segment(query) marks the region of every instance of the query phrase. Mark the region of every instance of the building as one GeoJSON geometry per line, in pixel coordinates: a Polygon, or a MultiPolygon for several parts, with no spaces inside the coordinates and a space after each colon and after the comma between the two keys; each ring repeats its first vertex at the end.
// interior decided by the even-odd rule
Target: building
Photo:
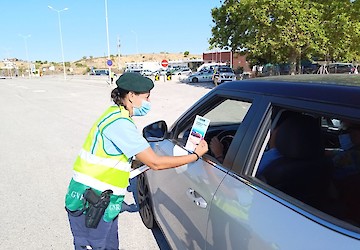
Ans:
{"type": "Polygon", "coordinates": [[[0,68],[0,74],[2,77],[5,76],[7,77],[18,76],[18,68],[15,62],[15,60],[4,59],[2,63],[3,64],[0,68]]]}
{"type": "Polygon", "coordinates": [[[217,51],[213,52],[203,53],[203,62],[206,63],[225,63],[231,67],[235,70],[242,68],[243,72],[251,72],[251,68],[249,64],[246,59],[246,56],[239,53],[234,53],[230,51],[217,51]]]}

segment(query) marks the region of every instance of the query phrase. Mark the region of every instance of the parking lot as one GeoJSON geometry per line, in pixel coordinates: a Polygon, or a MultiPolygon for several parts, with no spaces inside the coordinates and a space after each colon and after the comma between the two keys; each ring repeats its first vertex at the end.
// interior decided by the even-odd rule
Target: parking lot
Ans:
{"type": "MultiPolygon", "coordinates": [[[[1,142],[0,151],[0,168],[1,172],[0,183],[1,194],[0,219],[0,249],[72,249],[72,238],[64,208],[64,196],[72,174],[72,165],[92,124],[103,111],[111,104],[110,93],[114,86],[108,86],[106,77],[98,76],[69,76],[65,82],[61,76],[48,76],[40,78],[24,78],[0,79],[0,113],[2,118],[0,138],[1,142]]],[[[155,87],[151,93],[152,110],[147,116],[134,119],[140,131],[146,124],[159,120],[165,120],[170,126],[178,116],[194,103],[198,99],[210,91],[213,87],[212,83],[189,84],[180,82],[178,77],[173,77],[173,81],[165,81],[161,79],[155,82],[155,87]]],[[[133,197],[134,185],[131,185],[119,218],[119,233],[121,249],[168,249],[167,245],[160,232],[148,230],[142,223],[133,197]]]]}

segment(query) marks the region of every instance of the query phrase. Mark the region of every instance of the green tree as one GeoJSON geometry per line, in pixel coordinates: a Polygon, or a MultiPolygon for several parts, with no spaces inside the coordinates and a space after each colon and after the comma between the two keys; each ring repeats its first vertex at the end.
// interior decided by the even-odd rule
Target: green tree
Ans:
{"type": "Polygon", "coordinates": [[[254,62],[271,63],[289,63],[291,68],[290,73],[295,73],[296,67],[301,68],[300,59],[308,59],[316,55],[340,55],[344,58],[358,54],[359,50],[354,44],[355,37],[353,29],[359,25],[359,9],[354,10],[355,5],[359,6],[359,0],[352,1],[334,0],[330,2],[326,0],[245,0],[225,0],[221,7],[212,9],[213,25],[212,30],[213,37],[209,40],[210,48],[216,47],[246,53],[254,62]],[[332,28],[334,23],[340,23],[327,14],[334,9],[338,11],[332,15],[340,16],[341,24],[348,24],[339,32],[332,28]],[[346,45],[340,46],[339,42],[346,37],[346,45]],[[328,11],[325,5],[335,5],[328,11]],[[326,23],[326,17],[332,21],[326,23]],[[347,12],[341,15],[341,10],[347,12]]]}
{"type": "Polygon", "coordinates": [[[360,38],[360,0],[353,1],[335,0],[337,1],[318,0],[322,7],[322,22],[325,34],[326,34],[327,40],[324,46],[326,47],[325,53],[323,56],[326,60],[335,61],[346,61],[350,62],[355,60],[359,60],[360,52],[359,46],[360,38]]]}
{"type": "Polygon", "coordinates": [[[186,57],[191,53],[189,51],[185,51],[184,53],[184,57],[186,57]]]}

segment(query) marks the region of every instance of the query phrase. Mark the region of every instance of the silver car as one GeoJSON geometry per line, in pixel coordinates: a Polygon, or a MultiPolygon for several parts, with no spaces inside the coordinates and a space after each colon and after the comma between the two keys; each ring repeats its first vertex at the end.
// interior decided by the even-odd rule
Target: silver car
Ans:
{"type": "Polygon", "coordinates": [[[147,228],[160,227],[172,249],[335,249],[360,249],[360,162],[355,160],[355,168],[337,168],[332,157],[341,155],[345,150],[339,140],[344,131],[340,125],[342,121],[350,122],[360,129],[360,87],[354,82],[360,80],[343,75],[333,76],[306,75],[302,76],[276,77],[229,82],[219,85],[202,98],[187,111],[168,129],[165,121],[159,121],[144,128],[143,133],[156,153],[160,155],[182,155],[191,153],[185,147],[196,115],[211,119],[205,137],[208,142],[216,136],[222,144],[224,159],[217,159],[211,150],[198,161],[177,168],[159,171],[149,170],[138,176],[137,193],[141,218],[147,228]],[[279,155],[270,161],[268,157],[274,145],[279,155]]]}
{"type": "Polygon", "coordinates": [[[215,66],[213,77],[214,84],[217,85],[222,83],[226,81],[234,81],[236,80],[236,76],[232,68],[231,68],[227,66],[217,66],[216,68],[215,66]]]}
{"type": "Polygon", "coordinates": [[[179,69],[173,72],[175,73],[172,74],[179,75],[184,75],[188,76],[188,75],[192,74],[192,73],[191,69],[187,68],[181,68],[179,69]]]}
{"type": "Polygon", "coordinates": [[[203,71],[194,73],[189,76],[188,77],[186,80],[191,83],[204,82],[211,82],[213,81],[212,76],[213,78],[213,71],[209,70],[211,71],[203,71]]]}
{"type": "Polygon", "coordinates": [[[153,71],[152,71],[148,69],[144,69],[140,71],[140,74],[144,76],[152,76],[153,75],[153,71]]]}

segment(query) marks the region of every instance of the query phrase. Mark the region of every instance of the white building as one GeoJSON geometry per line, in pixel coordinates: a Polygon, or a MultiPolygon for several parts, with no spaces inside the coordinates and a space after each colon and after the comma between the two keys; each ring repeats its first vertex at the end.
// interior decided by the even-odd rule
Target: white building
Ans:
{"type": "MultiPolygon", "coordinates": [[[[161,66],[161,62],[131,62],[129,63],[125,63],[126,65],[126,69],[124,70],[144,70],[157,71],[165,68],[161,66]]],[[[195,70],[203,63],[203,59],[191,59],[187,60],[183,60],[169,61],[168,63],[168,67],[170,68],[183,67],[187,67],[191,69],[195,70]]]]}
{"type": "Polygon", "coordinates": [[[4,66],[2,67],[1,68],[1,75],[4,76],[12,77],[13,75],[18,76],[18,68],[15,62],[11,61],[7,59],[4,59],[3,62],[4,66]]]}

